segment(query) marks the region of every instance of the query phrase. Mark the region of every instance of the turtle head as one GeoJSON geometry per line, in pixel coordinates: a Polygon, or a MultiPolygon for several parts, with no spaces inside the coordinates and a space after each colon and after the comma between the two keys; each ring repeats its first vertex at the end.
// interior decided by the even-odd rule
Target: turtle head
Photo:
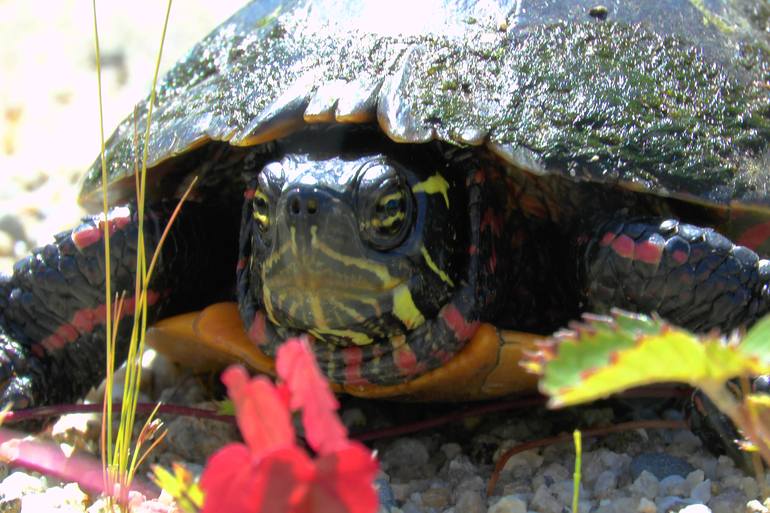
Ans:
{"type": "Polygon", "coordinates": [[[243,263],[249,284],[240,291],[249,295],[273,326],[285,336],[297,331],[311,333],[316,339],[338,347],[371,345],[408,333],[432,317],[451,296],[460,279],[467,256],[466,221],[462,220],[461,208],[451,208],[463,201],[463,187],[443,175],[440,162],[427,153],[405,157],[403,152],[367,151],[331,154],[288,148],[280,157],[266,164],[252,181],[244,211],[245,233],[241,245],[248,245],[243,263]]]}
{"type": "Polygon", "coordinates": [[[472,150],[433,144],[410,145],[394,143],[369,131],[352,133],[365,135],[356,139],[347,131],[341,142],[330,137],[331,132],[283,140],[261,154],[248,183],[243,210],[237,278],[240,311],[250,339],[270,356],[284,339],[304,333],[312,336],[314,351],[322,369],[333,382],[397,384],[445,363],[472,337],[480,321],[499,305],[498,293],[509,264],[495,258],[495,247],[506,240],[494,213],[505,209],[504,172],[486,172],[486,161],[472,150]]]}

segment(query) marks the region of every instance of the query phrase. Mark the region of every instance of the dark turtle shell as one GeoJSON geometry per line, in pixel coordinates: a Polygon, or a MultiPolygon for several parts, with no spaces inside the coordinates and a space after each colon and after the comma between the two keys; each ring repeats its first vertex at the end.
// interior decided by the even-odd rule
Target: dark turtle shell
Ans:
{"type": "MultiPolygon", "coordinates": [[[[317,123],[377,123],[391,139],[405,144],[438,140],[460,145],[485,146],[515,167],[536,174],[560,174],[574,179],[620,184],[629,188],[748,213],[752,226],[767,215],[770,154],[770,9],[766,1],[715,0],[706,4],[687,0],[611,1],[603,7],[584,0],[436,0],[402,3],[350,0],[257,0],[245,7],[198,44],[160,83],[149,143],[148,167],[173,168],[176,156],[214,140],[242,146],[261,144],[317,123]]],[[[113,201],[133,196],[135,151],[133,114],[120,125],[107,143],[107,164],[113,201]]],[[[98,159],[84,180],[82,202],[95,203],[101,180],[98,159]]],[[[145,126],[145,101],[137,107],[138,126],[145,126]]]]}

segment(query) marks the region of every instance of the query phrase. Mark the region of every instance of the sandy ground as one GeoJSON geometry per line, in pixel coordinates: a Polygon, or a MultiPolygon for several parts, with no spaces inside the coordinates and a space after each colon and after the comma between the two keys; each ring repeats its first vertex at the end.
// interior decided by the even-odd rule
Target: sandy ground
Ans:
{"type": "MultiPolygon", "coordinates": [[[[92,3],[86,0],[57,0],[53,2],[32,2],[24,0],[0,0],[0,272],[9,272],[15,260],[27,254],[29,248],[49,242],[53,234],[73,226],[82,214],[75,202],[81,173],[97,156],[99,149],[98,103],[93,28],[92,3]]],[[[105,137],[149,90],[167,2],[156,0],[138,0],[130,3],[112,0],[97,2],[103,69],[105,137]]],[[[198,40],[238,9],[246,0],[178,0],[172,6],[162,68],[167,69],[198,40]]]]}

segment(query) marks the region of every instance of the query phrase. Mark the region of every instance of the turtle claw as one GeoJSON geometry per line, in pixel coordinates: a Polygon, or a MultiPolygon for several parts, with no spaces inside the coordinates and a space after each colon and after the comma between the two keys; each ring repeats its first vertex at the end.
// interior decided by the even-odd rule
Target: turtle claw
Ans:
{"type": "MultiPolygon", "coordinates": [[[[741,449],[744,437],[728,417],[700,390],[695,390],[687,406],[687,415],[691,429],[701,440],[707,449],[717,454],[725,454],[746,471],[750,473],[754,471],[751,454],[741,449]]],[[[770,389],[770,376],[759,376],[752,381],[752,392],[767,393],[770,389]]],[[[739,386],[729,386],[730,392],[740,399],[743,394],[739,386]]]]}

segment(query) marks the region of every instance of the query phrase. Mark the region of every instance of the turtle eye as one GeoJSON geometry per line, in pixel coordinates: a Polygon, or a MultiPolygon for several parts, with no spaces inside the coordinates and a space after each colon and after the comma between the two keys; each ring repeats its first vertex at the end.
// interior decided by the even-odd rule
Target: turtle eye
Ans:
{"type": "Polygon", "coordinates": [[[268,229],[270,224],[269,207],[269,199],[267,195],[259,189],[256,189],[254,194],[253,205],[253,216],[260,231],[264,233],[268,229]]]}
{"type": "Polygon", "coordinates": [[[358,197],[360,230],[364,239],[375,249],[383,251],[394,248],[402,243],[409,231],[412,222],[413,200],[411,193],[405,182],[391,166],[375,165],[366,170],[359,184],[358,197]]]}

